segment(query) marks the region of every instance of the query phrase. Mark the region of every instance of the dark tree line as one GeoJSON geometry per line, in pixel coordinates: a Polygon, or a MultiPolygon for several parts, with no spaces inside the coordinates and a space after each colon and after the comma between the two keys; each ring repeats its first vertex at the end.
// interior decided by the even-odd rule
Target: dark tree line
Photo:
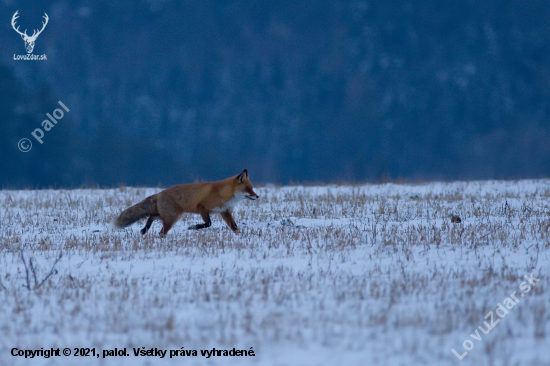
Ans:
{"type": "Polygon", "coordinates": [[[82,3],[30,1],[1,9],[5,25],[1,32],[3,56],[0,69],[0,104],[3,116],[0,128],[0,184],[11,187],[140,184],[167,185],[185,181],[219,179],[248,168],[254,181],[286,183],[290,181],[359,181],[389,178],[420,179],[464,179],[547,177],[550,166],[550,48],[549,3],[541,1],[390,1],[381,2],[320,0],[316,1],[129,1],[125,0],[82,3]],[[25,27],[31,28],[46,11],[51,21],[36,42],[35,54],[47,53],[48,61],[13,61],[13,53],[24,53],[22,41],[7,22],[18,8],[25,27]],[[72,111],[28,153],[20,153],[16,142],[31,133],[54,107],[61,99],[72,111]]]}

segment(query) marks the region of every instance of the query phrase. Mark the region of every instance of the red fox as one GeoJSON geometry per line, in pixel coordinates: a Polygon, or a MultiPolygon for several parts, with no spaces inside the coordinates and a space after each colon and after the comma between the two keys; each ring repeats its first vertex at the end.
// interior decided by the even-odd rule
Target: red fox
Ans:
{"type": "Polygon", "coordinates": [[[184,212],[191,213],[197,213],[201,215],[204,223],[191,226],[188,229],[203,229],[211,226],[210,213],[219,213],[230,229],[238,234],[239,230],[232,216],[232,212],[235,205],[243,199],[255,200],[260,197],[254,192],[246,169],[239,175],[216,182],[177,185],[148,197],[141,202],[123,211],[111,224],[114,229],[120,229],[128,226],[140,219],[148,216],[147,223],[141,231],[142,236],[148,231],[154,220],[162,220],[163,226],[159,234],[163,238],[184,212]]]}

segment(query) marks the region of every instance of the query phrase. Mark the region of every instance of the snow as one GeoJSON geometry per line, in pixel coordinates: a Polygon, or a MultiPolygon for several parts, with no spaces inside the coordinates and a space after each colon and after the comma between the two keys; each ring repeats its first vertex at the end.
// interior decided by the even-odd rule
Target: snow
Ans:
{"type": "Polygon", "coordinates": [[[108,224],[124,209],[161,190],[153,188],[0,191],[0,201],[4,208],[0,214],[0,365],[336,365],[550,365],[548,346],[549,320],[550,180],[525,180],[379,185],[254,187],[261,199],[237,204],[233,214],[242,234],[234,234],[216,214],[211,228],[195,231],[186,228],[201,221],[200,215],[184,215],[163,240],[157,235],[162,225],[156,220],[146,236],[139,235],[145,220],[120,231],[112,231],[108,224]],[[11,349],[34,350],[56,348],[94,348],[100,358],[67,356],[26,358],[10,356],[11,349]],[[519,301],[487,335],[478,330],[481,341],[469,336],[487,321],[484,317],[515,291],[519,301]],[[252,346],[256,356],[201,356],[200,350],[249,350],[252,346]],[[166,357],[134,356],[133,348],[167,350],[166,357]],[[50,277],[37,289],[29,264],[32,257],[38,284],[48,275],[60,252],[62,256],[50,277]],[[539,280],[522,298],[520,286],[532,273],[539,280]],[[102,358],[102,352],[125,348],[129,356],[102,358]],[[198,351],[198,356],[169,357],[170,350],[198,351]],[[467,339],[474,345],[460,362],[451,349],[462,355],[467,339]],[[458,215],[463,222],[451,223],[450,215],[458,215]],[[22,252],[29,271],[29,291],[22,252]]]}

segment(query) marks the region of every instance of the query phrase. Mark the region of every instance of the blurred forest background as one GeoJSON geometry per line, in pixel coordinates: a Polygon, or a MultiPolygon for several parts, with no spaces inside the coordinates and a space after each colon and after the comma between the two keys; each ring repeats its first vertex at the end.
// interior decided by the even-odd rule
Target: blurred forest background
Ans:
{"type": "Polygon", "coordinates": [[[0,0],[0,187],[74,187],[82,185],[168,185],[199,180],[218,180],[248,169],[253,183],[377,181],[386,179],[431,180],[525,178],[548,177],[550,166],[550,2],[539,0],[370,1],[324,0],[310,1],[204,0],[16,1],[0,0]],[[37,40],[33,54],[47,54],[47,61],[15,61],[13,56],[26,54],[22,38],[11,28],[11,17],[19,9],[21,29],[39,29],[46,11],[50,22],[37,40]],[[41,146],[30,134],[56,108],[59,99],[71,110],[44,138],[41,146]],[[31,152],[19,152],[17,142],[25,136],[34,142],[31,152]]]}

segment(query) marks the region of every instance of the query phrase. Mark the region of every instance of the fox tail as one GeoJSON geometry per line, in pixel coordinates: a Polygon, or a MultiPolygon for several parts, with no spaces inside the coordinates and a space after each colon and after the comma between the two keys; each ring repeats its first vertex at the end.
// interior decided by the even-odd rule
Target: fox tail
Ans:
{"type": "Polygon", "coordinates": [[[148,197],[139,203],[135,205],[130,207],[121,213],[116,219],[111,222],[111,229],[116,230],[124,228],[143,218],[153,214],[158,214],[157,201],[156,195],[148,197]]]}

